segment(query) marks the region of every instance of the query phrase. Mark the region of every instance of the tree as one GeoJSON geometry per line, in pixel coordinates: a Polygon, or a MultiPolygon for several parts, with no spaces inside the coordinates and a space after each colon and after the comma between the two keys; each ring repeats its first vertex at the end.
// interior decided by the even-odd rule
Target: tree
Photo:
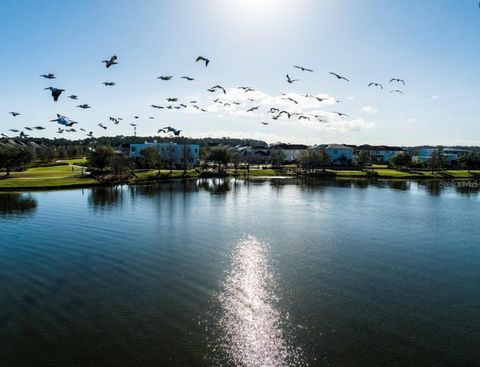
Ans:
{"type": "Polygon", "coordinates": [[[371,158],[370,152],[366,150],[361,150],[356,156],[356,161],[362,170],[366,170],[369,164],[371,164],[372,159],[371,158]]]}
{"type": "Polygon", "coordinates": [[[140,157],[139,158],[139,162],[141,166],[141,167],[148,168],[158,168],[160,161],[160,154],[158,150],[153,147],[146,147],[148,148],[141,149],[139,153],[140,157]]]}
{"type": "Polygon", "coordinates": [[[390,159],[390,163],[396,168],[405,168],[410,166],[412,162],[412,156],[407,153],[402,153],[394,156],[390,159]]]}
{"type": "Polygon", "coordinates": [[[299,160],[300,165],[303,169],[308,171],[313,172],[317,169],[324,167],[329,164],[330,160],[327,154],[322,150],[317,152],[309,150],[301,156],[299,160]]]}
{"type": "Polygon", "coordinates": [[[284,152],[280,149],[274,149],[272,152],[271,157],[271,161],[274,166],[278,166],[282,164],[285,161],[286,157],[284,152]]]}
{"type": "Polygon", "coordinates": [[[432,153],[432,157],[429,159],[428,163],[431,168],[432,174],[436,170],[440,170],[443,166],[445,162],[444,159],[442,152],[443,151],[441,147],[437,147],[439,148],[434,149],[432,153]]]}
{"type": "Polygon", "coordinates": [[[458,162],[462,168],[467,169],[469,173],[470,171],[471,170],[480,167],[480,153],[470,152],[469,154],[462,156],[458,159],[458,162]]]}
{"type": "Polygon", "coordinates": [[[211,150],[208,156],[208,160],[218,164],[218,166],[219,172],[222,168],[225,169],[232,158],[232,153],[230,149],[224,148],[216,148],[211,150]]]}
{"type": "Polygon", "coordinates": [[[92,167],[100,169],[101,173],[107,167],[111,161],[111,159],[115,154],[115,153],[112,147],[99,145],[93,149],[88,153],[88,162],[92,167]]]}
{"type": "Polygon", "coordinates": [[[12,168],[21,167],[33,160],[33,154],[30,149],[23,148],[10,146],[0,146],[0,168],[4,168],[6,171],[6,175],[9,176],[12,168]]]}

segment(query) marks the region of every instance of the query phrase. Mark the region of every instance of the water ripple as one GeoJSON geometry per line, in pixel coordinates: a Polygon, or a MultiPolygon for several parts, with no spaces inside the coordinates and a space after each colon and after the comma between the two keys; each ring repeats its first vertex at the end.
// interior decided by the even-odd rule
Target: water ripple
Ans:
{"type": "Polygon", "coordinates": [[[220,330],[220,336],[217,341],[220,353],[225,356],[228,362],[236,366],[273,366],[304,365],[300,348],[294,346],[287,336],[286,330],[288,315],[278,307],[278,299],[274,292],[275,288],[274,276],[270,270],[266,250],[267,245],[254,237],[250,236],[248,238],[238,243],[235,249],[231,269],[224,282],[222,291],[218,296],[221,312],[217,322],[220,330]]]}

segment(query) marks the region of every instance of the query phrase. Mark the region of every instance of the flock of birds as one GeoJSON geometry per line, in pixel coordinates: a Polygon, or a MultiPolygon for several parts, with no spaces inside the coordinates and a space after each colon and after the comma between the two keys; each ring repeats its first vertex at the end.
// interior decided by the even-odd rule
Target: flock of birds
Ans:
{"type": "MultiPolygon", "coordinates": [[[[287,109],[282,109],[275,107],[270,107],[266,112],[271,115],[271,120],[277,120],[282,117],[290,119],[295,117],[299,120],[303,119],[308,120],[314,119],[319,122],[327,123],[324,115],[297,112],[287,109]]],[[[155,109],[162,109],[175,110],[184,109],[191,107],[203,112],[208,112],[207,109],[198,106],[197,100],[192,100],[184,103],[180,103],[178,98],[174,97],[170,97],[165,100],[170,103],[165,106],[152,103],[151,107],[155,109]]],[[[49,122],[56,122],[59,126],[57,132],[59,134],[77,132],[76,126],[78,122],[58,113],[56,117],[49,122]]],[[[22,129],[9,129],[10,132],[19,133],[19,138],[29,138],[28,134],[24,131],[45,130],[45,126],[27,126],[22,129]]],[[[59,88],[50,86],[43,89],[49,91],[54,102],[57,102],[66,90],[59,88]]],[[[182,130],[170,126],[166,126],[157,130],[157,134],[163,133],[179,136],[182,130]]],[[[235,101],[226,101],[217,96],[212,102],[220,104],[224,107],[228,107],[232,105],[240,106],[243,102],[235,101]]],[[[114,55],[108,59],[102,61],[107,69],[119,64],[117,55],[114,55]]],[[[227,94],[227,89],[218,84],[207,89],[208,92],[215,93],[227,94]]],[[[325,102],[332,99],[329,97],[322,97],[309,94],[302,94],[303,98],[314,99],[319,102],[325,102]]],[[[405,86],[405,81],[400,78],[391,78],[387,84],[396,86],[400,85],[405,86]]],[[[291,97],[285,93],[282,93],[282,99],[288,101],[294,105],[298,105],[299,101],[291,97]]],[[[328,72],[338,80],[349,83],[351,81],[346,77],[334,72],[328,72]]],[[[211,60],[202,56],[198,56],[195,61],[204,64],[207,68],[211,60]]],[[[377,88],[384,89],[384,84],[375,81],[368,84],[369,88],[377,88]]],[[[314,70],[303,66],[295,65],[293,67],[303,72],[313,73],[314,70]]],[[[42,74],[39,76],[51,81],[57,78],[54,73],[42,74]]],[[[109,116],[109,122],[118,125],[124,118],[109,116]]],[[[173,79],[173,75],[161,75],[156,78],[166,82],[173,79]]],[[[255,89],[247,86],[238,87],[244,93],[255,92],[255,89]]],[[[79,128],[87,137],[91,138],[95,137],[93,131],[87,131],[83,128],[79,128]]],[[[244,109],[248,113],[257,111],[262,107],[259,105],[244,109]]],[[[299,79],[292,79],[289,74],[286,74],[286,80],[289,85],[299,81],[299,79]]],[[[329,112],[340,117],[350,117],[346,113],[335,111],[329,112]]],[[[75,106],[82,109],[88,109],[92,108],[89,104],[83,103],[75,106]]],[[[107,81],[102,83],[105,87],[112,87],[117,84],[112,81],[107,81]]],[[[401,89],[391,89],[389,93],[405,94],[401,89]]],[[[189,81],[195,81],[196,79],[190,76],[182,76],[179,78],[189,81]]],[[[22,114],[19,112],[12,111],[8,113],[14,118],[22,114]]],[[[108,126],[102,123],[96,125],[103,130],[107,130],[108,126]]],[[[73,100],[78,100],[78,95],[72,94],[67,97],[73,100]]],[[[250,102],[255,102],[256,98],[247,98],[246,100],[250,102]]],[[[269,125],[271,122],[259,121],[263,125],[269,125]]],[[[129,125],[136,128],[137,124],[132,122],[129,125]]],[[[135,121],[139,119],[139,116],[134,116],[135,121]]],[[[342,102],[335,99],[335,103],[342,102]]],[[[155,119],[151,115],[148,119],[155,119]]],[[[9,137],[2,133],[3,137],[9,137]]]]}

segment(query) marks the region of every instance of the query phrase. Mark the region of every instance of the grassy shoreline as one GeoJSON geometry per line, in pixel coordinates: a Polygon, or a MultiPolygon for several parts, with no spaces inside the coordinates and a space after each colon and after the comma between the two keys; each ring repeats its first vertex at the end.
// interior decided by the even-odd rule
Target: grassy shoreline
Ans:
{"type": "MultiPolygon", "coordinates": [[[[107,186],[119,183],[102,182],[94,178],[82,175],[82,167],[74,165],[78,160],[65,161],[69,165],[63,165],[44,167],[32,168],[22,172],[13,172],[10,177],[0,176],[0,191],[21,191],[52,190],[82,188],[86,188],[98,186],[107,186]]],[[[448,170],[435,172],[425,171],[419,171],[405,172],[383,167],[378,167],[373,170],[375,177],[369,177],[364,171],[356,170],[326,170],[332,175],[324,178],[332,179],[395,180],[473,180],[480,179],[480,170],[471,171],[461,170],[448,170]]],[[[186,175],[183,170],[175,170],[170,173],[168,170],[140,170],[135,173],[137,177],[121,183],[133,185],[138,184],[146,184],[175,179],[193,179],[200,178],[200,174],[195,170],[187,170],[186,175]]],[[[271,168],[250,170],[248,177],[245,170],[238,170],[236,177],[233,170],[227,170],[227,177],[232,177],[253,179],[284,178],[296,178],[307,177],[302,175],[297,175],[292,170],[284,171],[271,168]]]]}

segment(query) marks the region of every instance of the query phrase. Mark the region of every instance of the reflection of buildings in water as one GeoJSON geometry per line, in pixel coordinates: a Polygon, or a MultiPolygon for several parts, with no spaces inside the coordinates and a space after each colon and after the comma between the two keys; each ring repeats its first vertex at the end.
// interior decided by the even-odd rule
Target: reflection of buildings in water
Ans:
{"type": "Polygon", "coordinates": [[[31,194],[17,193],[0,193],[0,215],[19,214],[30,214],[34,213],[37,207],[37,203],[31,194]]]}
{"type": "Polygon", "coordinates": [[[222,291],[218,297],[221,315],[217,320],[219,330],[219,336],[217,341],[220,345],[220,352],[232,365],[251,366],[266,366],[301,365],[301,352],[299,348],[294,348],[288,340],[285,329],[287,317],[278,306],[278,299],[275,293],[275,284],[273,275],[269,268],[265,244],[253,237],[249,237],[238,243],[234,251],[231,269],[224,282],[222,291]]]}

